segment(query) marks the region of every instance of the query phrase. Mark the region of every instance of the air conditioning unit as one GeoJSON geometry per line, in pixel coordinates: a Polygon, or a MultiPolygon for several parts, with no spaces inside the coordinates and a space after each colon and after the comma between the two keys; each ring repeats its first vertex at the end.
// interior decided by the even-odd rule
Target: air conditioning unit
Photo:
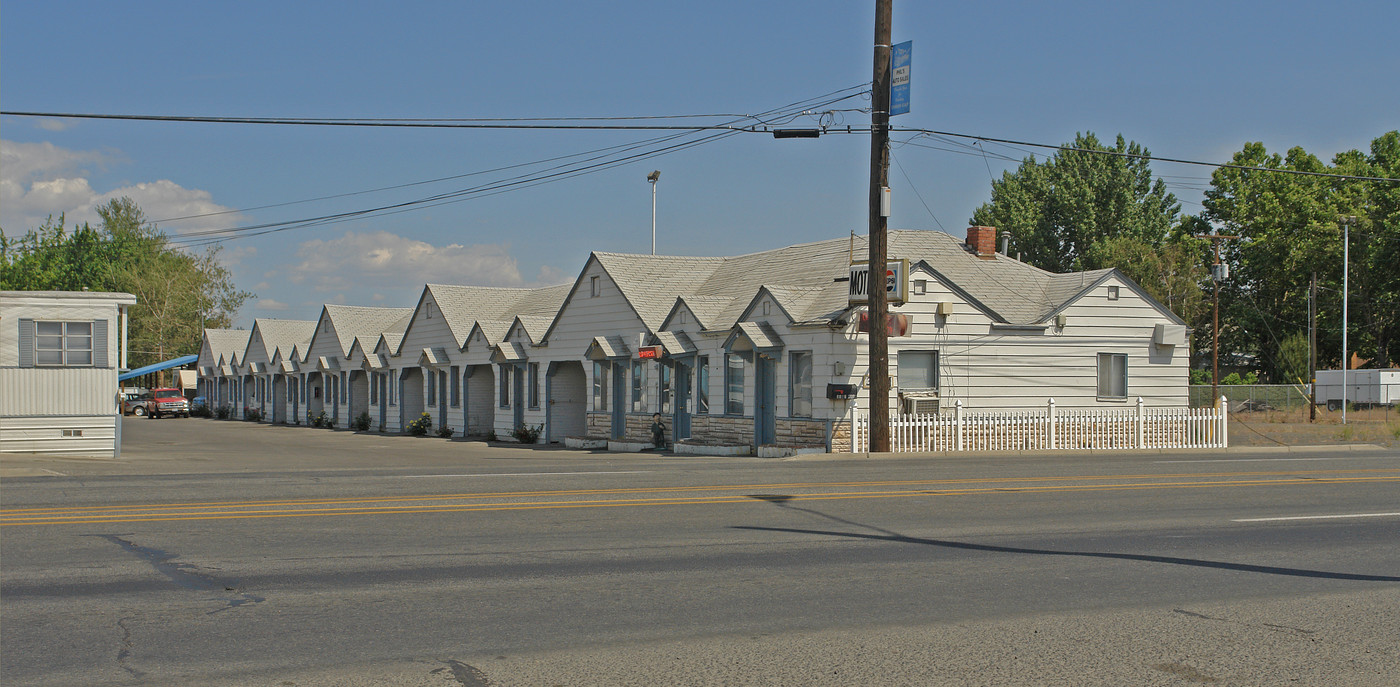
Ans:
{"type": "Polygon", "coordinates": [[[939,394],[933,390],[926,392],[900,393],[900,406],[901,414],[908,415],[915,415],[938,414],[940,410],[939,394]]]}

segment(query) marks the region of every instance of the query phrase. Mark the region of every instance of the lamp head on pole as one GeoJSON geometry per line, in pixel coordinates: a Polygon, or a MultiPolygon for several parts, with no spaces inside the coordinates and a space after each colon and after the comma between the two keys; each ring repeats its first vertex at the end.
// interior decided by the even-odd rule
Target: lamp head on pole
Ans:
{"type": "Polygon", "coordinates": [[[649,174],[647,177],[648,182],[655,184],[659,179],[660,175],[660,171],[656,170],[649,174]]]}

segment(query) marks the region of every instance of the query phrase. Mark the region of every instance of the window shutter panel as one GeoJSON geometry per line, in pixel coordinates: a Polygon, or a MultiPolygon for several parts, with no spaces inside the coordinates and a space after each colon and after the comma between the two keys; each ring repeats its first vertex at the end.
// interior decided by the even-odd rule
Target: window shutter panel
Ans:
{"type": "Polygon", "coordinates": [[[92,324],[92,339],[93,367],[98,368],[108,368],[108,320],[95,320],[92,324]]]}
{"type": "Polygon", "coordinates": [[[25,368],[34,366],[35,327],[33,319],[18,319],[19,332],[18,341],[19,345],[18,362],[19,367],[25,368]]]}

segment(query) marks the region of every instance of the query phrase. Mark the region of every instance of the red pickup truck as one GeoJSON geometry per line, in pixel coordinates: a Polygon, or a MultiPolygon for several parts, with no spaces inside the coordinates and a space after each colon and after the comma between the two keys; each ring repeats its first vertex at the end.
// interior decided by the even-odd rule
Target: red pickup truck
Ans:
{"type": "Polygon", "coordinates": [[[161,388],[152,390],[152,399],[149,409],[149,418],[159,418],[165,416],[190,417],[190,408],[188,400],[183,396],[181,390],[173,388],[161,388]]]}

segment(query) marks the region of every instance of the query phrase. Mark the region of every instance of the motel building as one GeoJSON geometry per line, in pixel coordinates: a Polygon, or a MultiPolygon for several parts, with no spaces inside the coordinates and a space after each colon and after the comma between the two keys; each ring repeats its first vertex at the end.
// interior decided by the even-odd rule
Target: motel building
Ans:
{"type": "MultiPolygon", "coordinates": [[[[662,256],[593,252],[572,284],[533,290],[427,285],[403,328],[359,334],[311,357],[334,379],[349,368],[366,372],[371,430],[398,433],[423,412],[458,436],[491,436],[508,441],[519,428],[539,429],[540,440],[587,448],[633,450],[650,447],[652,415],[661,412],[671,447],[682,453],[783,455],[798,450],[851,451],[853,421],[870,410],[866,334],[862,329],[867,280],[865,237],[846,237],[733,257],[662,256]]],[[[935,231],[889,231],[890,352],[891,414],[949,414],[953,409],[1031,411],[1053,406],[1063,410],[1187,406],[1187,325],[1115,268],[1055,275],[995,251],[996,229],[971,226],[965,240],[935,231]]],[[[328,396],[343,406],[356,392],[328,396]]]]}

